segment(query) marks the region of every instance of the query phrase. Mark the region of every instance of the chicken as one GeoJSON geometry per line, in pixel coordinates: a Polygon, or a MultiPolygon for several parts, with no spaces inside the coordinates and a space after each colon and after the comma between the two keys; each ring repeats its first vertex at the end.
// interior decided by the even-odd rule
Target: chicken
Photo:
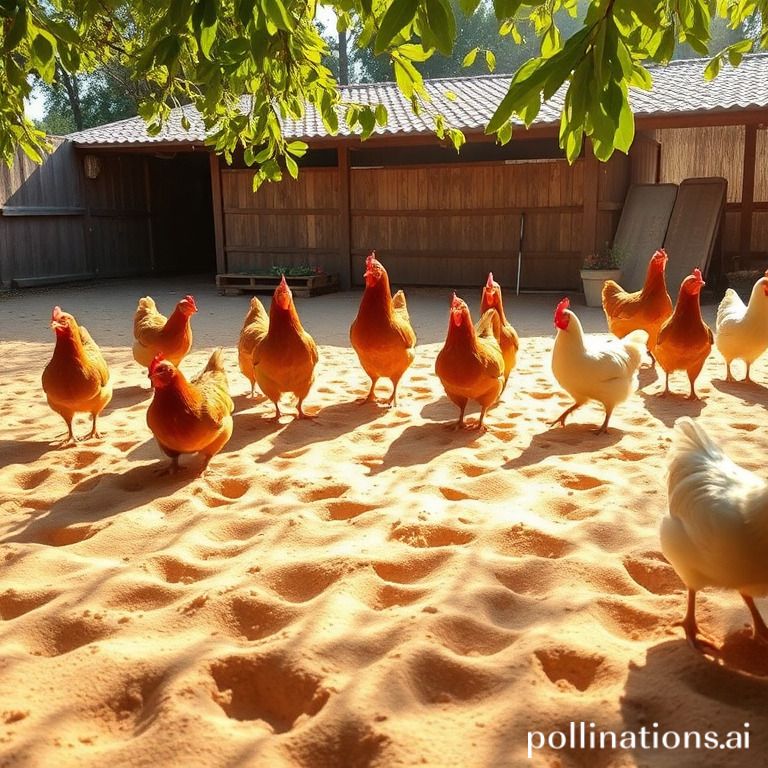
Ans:
{"type": "Polygon", "coordinates": [[[481,301],[481,316],[489,309],[495,310],[498,314],[500,322],[500,345],[504,362],[504,381],[502,391],[506,386],[511,372],[515,366],[519,349],[519,337],[512,325],[507,321],[505,316],[500,285],[493,280],[493,273],[489,273],[487,282],[483,289],[481,301]]]}
{"type": "Polygon", "coordinates": [[[695,392],[695,382],[711,349],[713,342],[713,335],[711,330],[702,319],[700,308],[700,292],[705,283],[698,268],[682,282],[673,314],[661,327],[653,353],[657,361],[665,373],[665,388],[661,395],[669,395],[669,373],[678,370],[685,370],[688,375],[691,389],[688,399],[699,399],[695,392]]]}
{"type": "Polygon", "coordinates": [[[630,293],[625,291],[613,280],[606,280],[602,290],[602,304],[610,332],[621,339],[632,331],[639,329],[645,330],[648,335],[647,347],[651,354],[655,345],[660,327],[672,313],[673,309],[671,300],[666,288],[665,277],[665,269],[668,258],[663,248],[655,252],[650,260],[643,290],[630,293]]]}
{"type": "Polygon", "coordinates": [[[194,378],[188,381],[182,372],[169,360],[165,360],[161,354],[156,355],[150,365],[149,375],[154,389],[154,395],[147,412],[147,424],[154,435],[161,450],[171,458],[170,472],[174,473],[179,470],[178,456],[183,453],[202,453],[204,458],[201,472],[206,469],[210,460],[229,441],[233,428],[232,413],[235,407],[229,395],[227,378],[223,366],[221,349],[216,349],[204,369],[194,378]]]}
{"type": "Polygon", "coordinates": [[[738,465],[725,455],[700,426],[687,416],[676,421],[675,444],[668,475],[669,514],[661,522],[661,549],[688,589],[687,612],[682,623],[689,645],[702,652],[716,652],[714,645],[700,638],[695,615],[696,592],[707,586],[738,590],[752,615],[754,637],[768,643],[768,630],[754,602],[754,597],[768,593],[768,482],[738,465]]]}
{"type": "Polygon", "coordinates": [[[303,409],[303,403],[314,381],[314,371],[318,358],[318,351],[314,340],[303,328],[294,304],[292,294],[283,275],[281,282],[275,290],[269,311],[269,328],[261,343],[254,349],[253,360],[256,381],[264,394],[274,403],[276,411],[275,420],[280,419],[279,399],[282,393],[291,392],[298,398],[298,418],[309,418],[303,409]]]}
{"type": "Polygon", "coordinates": [[[198,311],[194,298],[188,294],[178,302],[174,311],[168,319],[158,312],[154,300],[149,296],[140,298],[134,318],[134,336],[133,357],[141,365],[148,368],[156,355],[160,354],[176,367],[191,349],[193,339],[190,323],[190,316],[198,311]]]}
{"type": "Polygon", "coordinates": [[[482,409],[474,428],[483,429],[483,421],[488,408],[497,402],[503,388],[505,368],[499,340],[500,334],[499,314],[494,310],[488,310],[481,318],[476,327],[472,323],[471,315],[467,304],[454,293],[451,306],[448,330],[446,340],[436,359],[435,370],[442,383],[448,398],[460,408],[459,418],[454,427],[464,427],[464,413],[469,400],[477,401],[482,409]]]}
{"type": "Polygon", "coordinates": [[[255,296],[251,298],[249,310],[244,320],[238,343],[238,357],[239,367],[244,376],[250,381],[251,387],[250,396],[253,397],[256,378],[253,361],[254,351],[267,334],[269,323],[269,317],[261,301],[255,296]]]}
{"type": "Polygon", "coordinates": [[[580,406],[591,400],[601,403],[605,410],[605,419],[595,433],[607,433],[610,416],[617,405],[628,399],[638,386],[638,371],[647,341],[647,333],[640,329],[630,332],[622,339],[586,338],[578,318],[569,308],[569,298],[564,298],[557,306],[554,317],[557,333],[553,347],[551,367],[557,381],[574,399],[574,404],[566,409],[552,424],[565,425],[566,417],[580,406]]]}
{"type": "Polygon", "coordinates": [[[726,381],[734,381],[731,371],[731,362],[735,359],[743,359],[746,364],[746,375],[744,381],[751,382],[750,373],[751,364],[768,348],[768,269],[764,277],[760,278],[753,287],[747,307],[733,289],[728,289],[718,308],[716,320],[715,345],[723,356],[727,365],[726,381]]]}
{"type": "Polygon", "coordinates": [[[393,386],[392,394],[387,401],[387,405],[397,405],[397,389],[399,381],[414,359],[416,336],[412,328],[407,309],[405,296],[402,290],[391,296],[388,274],[383,266],[375,257],[375,251],[371,251],[367,258],[364,276],[366,285],[357,315],[350,328],[350,340],[364,370],[371,380],[371,386],[365,402],[375,401],[374,391],[379,378],[389,378],[393,386]]]}
{"type": "Polygon", "coordinates": [[[85,328],[79,326],[71,314],[63,312],[57,305],[52,312],[51,326],[55,333],[56,342],[53,354],[42,375],[42,384],[50,407],[64,419],[68,430],[67,444],[76,442],[72,425],[74,415],[79,412],[91,413],[93,426],[85,439],[102,437],[97,430],[97,417],[112,399],[112,387],[108,368],[99,348],[85,328]]]}

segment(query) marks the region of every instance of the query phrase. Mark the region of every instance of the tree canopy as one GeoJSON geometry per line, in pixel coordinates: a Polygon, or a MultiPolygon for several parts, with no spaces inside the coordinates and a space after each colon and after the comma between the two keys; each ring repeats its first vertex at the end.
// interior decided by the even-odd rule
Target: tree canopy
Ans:
{"type": "MultiPolygon", "coordinates": [[[[9,163],[18,147],[39,161],[46,137],[24,114],[24,99],[29,97],[33,75],[51,84],[57,76],[79,77],[116,61],[132,82],[143,84],[138,110],[152,132],[159,132],[173,107],[192,102],[202,115],[212,148],[228,157],[241,146],[247,163],[256,167],[254,184],[299,173],[296,160],[307,150],[303,142],[285,140],[280,119],[301,117],[308,104],[315,106],[329,133],[337,131],[340,116],[365,139],[388,120],[385,106],[342,103],[337,81],[325,63],[329,50],[315,22],[318,0],[131,0],[0,0],[0,156],[9,163]]],[[[515,121],[531,124],[543,101],[566,88],[559,140],[570,161],[579,155],[584,137],[590,137],[597,157],[606,160],[616,148],[627,152],[634,136],[634,121],[628,100],[629,88],[651,88],[647,64],[669,62],[677,44],[686,44],[698,54],[712,56],[705,75],[714,78],[725,60],[737,66],[744,54],[768,47],[768,0],[591,0],[580,8],[577,0],[492,0],[493,18],[499,39],[506,46],[535,38],[535,48],[511,78],[509,89],[485,129],[503,143],[510,140],[515,121]],[[737,36],[721,50],[714,49],[712,34],[715,18],[724,19],[737,36]]],[[[437,134],[459,148],[465,138],[431,103],[422,78],[436,56],[452,57],[460,30],[488,11],[482,0],[459,0],[458,7],[449,0],[329,0],[323,3],[337,14],[339,29],[356,30],[356,45],[386,59],[396,82],[414,110],[431,119],[437,134]]],[[[495,54],[473,48],[463,56],[470,67],[480,54],[491,67],[495,54]]]]}

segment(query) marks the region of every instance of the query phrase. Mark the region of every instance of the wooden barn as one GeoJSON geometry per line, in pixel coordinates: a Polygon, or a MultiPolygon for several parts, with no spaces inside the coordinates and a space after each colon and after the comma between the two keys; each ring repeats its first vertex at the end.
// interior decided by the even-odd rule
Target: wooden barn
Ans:
{"type": "Polygon", "coordinates": [[[139,117],[65,136],[40,168],[21,157],[12,170],[0,169],[0,285],[26,286],[67,280],[158,273],[207,272],[211,275],[308,264],[339,275],[342,287],[362,285],[362,256],[375,247],[397,284],[454,286],[477,285],[491,269],[502,284],[515,284],[519,257],[521,289],[579,289],[578,271],[583,257],[612,241],[629,185],[634,182],[677,182],[692,176],[721,176],[728,180],[727,204],[721,242],[723,269],[768,263],[768,54],[748,55],[738,69],[725,68],[713,83],[702,80],[704,61],[679,61],[653,71],[654,90],[631,92],[638,134],[629,155],[618,153],[601,165],[588,149],[570,166],[557,146],[560,98],[544,105],[531,129],[517,128],[511,142],[501,148],[482,130],[507,88],[509,76],[488,76],[428,81],[433,106],[466,135],[467,142],[459,154],[436,139],[426,118],[414,116],[393,83],[345,86],[346,101],[385,104],[390,124],[365,142],[346,132],[331,137],[311,110],[303,121],[286,125],[286,133],[310,144],[298,180],[266,185],[252,193],[252,172],[239,158],[230,166],[207,149],[203,125],[193,107],[178,108],[160,136],[149,136],[139,117]],[[181,128],[182,109],[192,125],[188,132],[181,128]]]}

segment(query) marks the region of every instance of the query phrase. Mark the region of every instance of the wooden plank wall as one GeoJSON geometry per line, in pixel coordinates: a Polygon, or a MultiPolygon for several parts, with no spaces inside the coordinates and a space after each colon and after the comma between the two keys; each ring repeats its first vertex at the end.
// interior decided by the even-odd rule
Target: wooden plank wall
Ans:
{"type": "MultiPolygon", "coordinates": [[[[660,168],[660,182],[680,183],[684,178],[695,177],[720,176],[726,178],[728,184],[726,214],[723,232],[723,254],[726,265],[739,255],[740,218],[745,132],[744,125],[690,128],[659,129],[654,133],[661,145],[660,168]]],[[[757,244],[754,237],[761,237],[762,229],[753,226],[753,244],[757,244]]],[[[768,250],[767,241],[755,250],[768,250]]],[[[758,158],[758,176],[762,172],[758,158]]]]}
{"type": "Polygon", "coordinates": [[[101,170],[96,179],[83,178],[86,202],[90,215],[90,258],[96,272],[101,277],[129,276],[145,273],[151,270],[147,193],[144,164],[144,158],[138,154],[108,154],[100,154],[101,170]]]}
{"type": "Polygon", "coordinates": [[[601,249],[611,245],[618,225],[631,176],[631,162],[628,156],[620,152],[616,151],[609,161],[600,164],[598,194],[597,248],[601,249]]]}
{"type": "MultiPolygon", "coordinates": [[[[396,283],[419,285],[478,286],[492,269],[497,280],[505,285],[515,285],[521,214],[525,217],[521,286],[526,288],[577,287],[580,266],[583,160],[570,167],[565,160],[541,161],[351,169],[351,233],[353,264],[373,248],[380,254],[396,283]]],[[[353,284],[362,285],[362,268],[352,268],[353,284]]]]}
{"type": "Polygon", "coordinates": [[[0,163],[0,285],[9,286],[14,279],[64,275],[84,275],[90,272],[85,255],[82,209],[83,204],[78,182],[78,162],[71,144],[59,139],[52,139],[54,148],[41,167],[19,152],[11,169],[0,163]]]}
{"type": "Polygon", "coordinates": [[[761,268],[768,267],[768,128],[761,128],[757,130],[756,144],[754,202],[751,242],[751,249],[755,260],[761,268]]]}
{"type": "Polygon", "coordinates": [[[252,189],[253,169],[221,169],[224,218],[226,271],[237,272],[268,268],[274,265],[304,265],[320,266],[328,272],[342,272],[349,268],[340,254],[339,244],[340,228],[338,168],[301,168],[298,180],[287,178],[279,183],[265,183],[254,193],[252,189]]]}

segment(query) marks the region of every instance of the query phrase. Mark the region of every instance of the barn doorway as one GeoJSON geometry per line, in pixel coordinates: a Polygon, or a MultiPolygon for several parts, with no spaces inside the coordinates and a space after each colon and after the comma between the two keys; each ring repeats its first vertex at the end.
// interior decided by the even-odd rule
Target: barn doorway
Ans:
{"type": "Polygon", "coordinates": [[[151,233],[151,258],[152,271],[157,274],[189,274],[193,273],[215,275],[216,269],[213,215],[209,157],[208,152],[158,152],[148,157],[148,190],[151,233]]]}

